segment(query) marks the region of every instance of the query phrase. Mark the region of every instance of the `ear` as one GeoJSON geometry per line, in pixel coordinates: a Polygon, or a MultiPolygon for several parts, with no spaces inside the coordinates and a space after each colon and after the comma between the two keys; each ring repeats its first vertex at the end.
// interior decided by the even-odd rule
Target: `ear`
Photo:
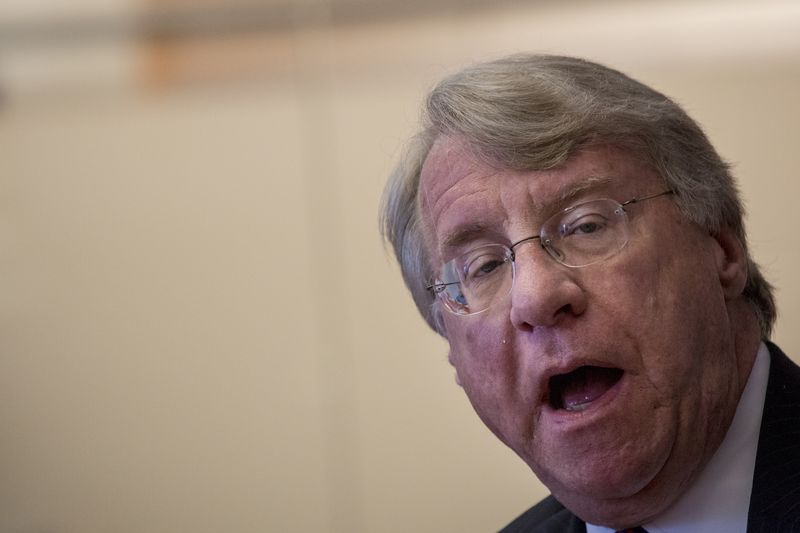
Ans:
{"type": "Polygon", "coordinates": [[[723,228],[718,235],[711,236],[716,242],[715,251],[716,263],[720,284],[727,299],[734,299],[742,294],[747,280],[748,260],[744,246],[731,228],[723,228]]]}
{"type": "Polygon", "coordinates": [[[454,367],[455,371],[455,381],[458,386],[462,388],[463,388],[460,378],[458,374],[458,371],[454,363],[453,356],[452,348],[451,347],[448,351],[448,360],[450,364],[454,367]]]}

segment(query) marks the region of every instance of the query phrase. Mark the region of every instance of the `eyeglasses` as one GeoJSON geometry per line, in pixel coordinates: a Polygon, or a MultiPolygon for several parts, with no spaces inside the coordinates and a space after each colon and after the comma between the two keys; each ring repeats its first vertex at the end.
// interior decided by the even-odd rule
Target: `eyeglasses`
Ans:
{"type": "Polygon", "coordinates": [[[492,244],[478,247],[455,258],[442,266],[439,277],[426,288],[439,298],[447,309],[457,315],[473,315],[487,310],[510,293],[515,277],[515,248],[526,242],[537,240],[543,249],[557,262],[567,267],[575,268],[587,266],[609,259],[619,253],[629,241],[629,222],[625,208],[630,205],[674,193],[668,190],[653,195],[632,199],[620,204],[610,199],[601,199],[589,201],[564,209],[545,221],[538,235],[519,240],[508,246],[501,244],[492,244]]]}

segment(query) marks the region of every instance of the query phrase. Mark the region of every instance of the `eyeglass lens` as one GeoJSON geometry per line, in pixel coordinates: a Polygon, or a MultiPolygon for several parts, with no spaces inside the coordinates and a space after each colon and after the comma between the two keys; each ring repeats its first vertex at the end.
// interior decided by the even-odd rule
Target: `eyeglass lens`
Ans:
{"type": "Polygon", "coordinates": [[[457,314],[474,314],[488,309],[496,301],[505,297],[510,291],[513,284],[515,267],[515,251],[523,244],[537,240],[553,259],[566,267],[582,267],[605,260],[619,252],[628,241],[628,227],[625,209],[613,200],[603,199],[583,203],[559,212],[544,223],[539,235],[517,242],[510,246],[495,244],[476,248],[450,261],[443,266],[437,292],[449,309],[457,314]]]}

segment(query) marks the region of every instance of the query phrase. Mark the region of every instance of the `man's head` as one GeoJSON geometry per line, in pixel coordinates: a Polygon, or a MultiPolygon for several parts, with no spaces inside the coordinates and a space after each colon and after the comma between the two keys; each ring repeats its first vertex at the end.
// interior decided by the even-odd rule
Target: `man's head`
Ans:
{"type": "Polygon", "coordinates": [[[770,288],[747,253],[741,206],[729,171],[697,125],[669,99],[618,72],[578,59],[547,56],[516,56],[468,69],[445,80],[429,95],[423,127],[388,184],[382,229],[395,248],[406,281],[423,316],[450,343],[450,360],[475,410],[491,430],[525,460],[559,500],[585,520],[620,527],[635,525],[662,512],[695,477],[724,437],[750,369],[759,338],[768,336],[776,314],[770,288]]]}

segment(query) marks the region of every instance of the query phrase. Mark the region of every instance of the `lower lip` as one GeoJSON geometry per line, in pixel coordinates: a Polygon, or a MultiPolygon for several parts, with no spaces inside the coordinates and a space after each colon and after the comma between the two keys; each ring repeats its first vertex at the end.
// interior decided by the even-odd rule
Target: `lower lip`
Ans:
{"type": "Polygon", "coordinates": [[[605,416],[614,408],[615,404],[621,393],[626,382],[627,373],[623,373],[620,379],[610,388],[599,397],[587,405],[584,409],[573,411],[565,409],[557,409],[548,404],[544,406],[543,411],[545,415],[552,423],[560,425],[581,426],[589,424],[593,422],[597,419],[605,416]]]}

